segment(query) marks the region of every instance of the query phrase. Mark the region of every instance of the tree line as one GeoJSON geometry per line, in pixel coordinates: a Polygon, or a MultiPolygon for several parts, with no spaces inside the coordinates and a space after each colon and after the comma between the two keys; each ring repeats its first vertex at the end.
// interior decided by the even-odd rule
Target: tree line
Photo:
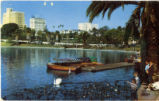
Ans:
{"type": "Polygon", "coordinates": [[[121,44],[126,43],[129,41],[124,39],[128,39],[129,35],[128,38],[125,33],[125,27],[118,26],[120,27],[110,29],[108,26],[104,26],[99,29],[94,28],[90,31],[88,32],[84,31],[76,32],[70,31],[69,33],[65,34],[66,33],[61,33],[57,30],[54,32],[50,32],[47,28],[43,31],[37,31],[37,32],[33,29],[26,27],[22,28],[24,29],[19,28],[17,24],[13,23],[9,23],[2,26],[1,30],[2,34],[2,39],[17,40],[28,40],[28,42],[31,42],[38,41],[38,43],[42,44],[43,41],[51,43],[49,44],[54,44],[54,42],[65,42],[70,43],[68,42],[75,43],[83,43],[83,45],[94,44],[113,44],[117,45],[121,44]]]}

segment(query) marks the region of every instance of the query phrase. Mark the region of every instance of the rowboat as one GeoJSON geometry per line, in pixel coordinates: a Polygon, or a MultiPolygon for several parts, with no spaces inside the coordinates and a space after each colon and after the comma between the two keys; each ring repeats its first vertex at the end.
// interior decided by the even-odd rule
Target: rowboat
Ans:
{"type": "Polygon", "coordinates": [[[79,58],[76,60],[75,61],[70,59],[55,59],[59,61],[55,63],[48,63],[47,65],[48,69],[56,70],[63,71],[80,71],[81,69],[81,68],[89,66],[98,66],[103,65],[103,64],[96,62],[90,62],[92,61],[88,58],[87,57],[83,58],[79,58]]]}
{"type": "Polygon", "coordinates": [[[80,71],[82,67],[83,68],[89,66],[99,66],[103,65],[103,64],[96,62],[87,62],[89,63],[85,62],[79,62],[75,63],[69,63],[71,64],[67,63],[48,63],[47,65],[48,69],[56,70],[65,71],[80,71]]]}
{"type": "Polygon", "coordinates": [[[65,71],[76,71],[80,70],[80,66],[72,64],[73,65],[67,65],[69,64],[65,65],[60,65],[60,63],[56,64],[57,63],[48,63],[47,65],[48,69],[56,70],[65,71]]]}

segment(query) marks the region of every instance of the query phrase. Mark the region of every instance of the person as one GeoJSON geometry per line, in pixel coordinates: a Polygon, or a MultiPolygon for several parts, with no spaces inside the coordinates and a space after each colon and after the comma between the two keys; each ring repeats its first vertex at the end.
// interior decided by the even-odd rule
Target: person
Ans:
{"type": "Polygon", "coordinates": [[[134,72],[134,75],[133,73],[135,81],[137,85],[137,88],[139,88],[140,84],[140,80],[138,74],[138,72],[134,72]]]}
{"type": "Polygon", "coordinates": [[[135,78],[134,80],[133,78],[131,82],[127,81],[128,85],[129,84],[131,88],[131,95],[132,99],[136,100],[137,99],[137,95],[136,90],[137,92],[137,86],[135,78]]]}
{"type": "Polygon", "coordinates": [[[150,90],[150,87],[153,82],[152,76],[153,76],[154,71],[153,62],[151,60],[150,63],[149,68],[145,71],[147,71],[149,84],[148,85],[148,90],[150,90]]]}
{"type": "Polygon", "coordinates": [[[147,59],[145,62],[146,63],[145,70],[146,74],[147,73],[149,68],[150,67],[149,62],[147,59]]]}
{"type": "Polygon", "coordinates": [[[132,90],[136,91],[137,89],[136,79],[135,81],[134,77],[131,82],[127,81],[127,82],[130,86],[132,90]]]}
{"type": "Polygon", "coordinates": [[[145,63],[146,64],[145,69],[145,79],[144,80],[146,81],[146,85],[150,84],[149,83],[149,80],[147,79],[148,77],[148,70],[150,66],[149,64],[149,60],[146,60],[145,63]]]}

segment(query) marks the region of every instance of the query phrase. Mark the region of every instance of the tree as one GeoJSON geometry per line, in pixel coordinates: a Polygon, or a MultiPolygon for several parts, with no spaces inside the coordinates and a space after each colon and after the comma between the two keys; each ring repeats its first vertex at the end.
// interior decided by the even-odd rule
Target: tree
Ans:
{"type": "Polygon", "coordinates": [[[80,37],[82,40],[84,48],[86,45],[87,47],[87,41],[89,36],[88,32],[85,31],[80,33],[80,37]]]}
{"type": "Polygon", "coordinates": [[[31,28],[27,27],[25,28],[26,38],[28,41],[31,41],[31,28]]]}
{"type": "Polygon", "coordinates": [[[46,38],[47,42],[50,42],[50,34],[51,34],[46,27],[44,31],[46,38]]]}
{"type": "Polygon", "coordinates": [[[57,31],[55,33],[55,40],[58,42],[60,42],[61,38],[60,33],[61,32],[57,31]]]}
{"type": "Polygon", "coordinates": [[[35,38],[35,29],[31,29],[31,40],[32,42],[35,38]]]}
{"type": "MultiPolygon", "coordinates": [[[[108,19],[110,19],[110,17],[113,11],[117,8],[121,7],[121,5],[124,9],[124,5],[130,4],[135,5],[137,5],[133,12],[133,13],[131,16],[134,23],[132,24],[136,24],[133,26],[137,26],[137,28],[141,27],[141,28],[140,32],[142,41],[141,42],[141,50],[142,68],[143,73],[144,71],[144,66],[146,58],[148,58],[153,61],[156,65],[156,68],[159,70],[159,33],[159,2],[152,1],[154,2],[148,1],[120,1],[116,2],[112,1],[93,1],[87,9],[87,16],[89,16],[89,21],[92,22],[95,17],[102,13],[103,19],[105,14],[108,10],[108,19]],[[142,24],[139,23],[142,22],[142,24]]],[[[157,70],[156,72],[158,72],[157,70]]]]}
{"type": "Polygon", "coordinates": [[[118,29],[111,29],[105,32],[103,38],[104,38],[106,43],[109,44],[116,44],[114,45],[122,44],[123,40],[124,32],[120,29],[116,28],[118,29]]]}
{"type": "Polygon", "coordinates": [[[37,33],[38,37],[38,40],[41,45],[42,43],[42,38],[43,34],[41,30],[40,29],[37,33]]]}
{"type": "MultiPolygon", "coordinates": [[[[104,38],[106,34],[109,29],[109,27],[108,26],[104,26],[102,27],[98,30],[98,34],[99,32],[101,36],[100,37],[100,41],[102,41],[102,43],[106,42],[105,43],[108,41],[104,39],[104,38]],[[104,34],[105,34],[105,35],[104,36],[104,34]]],[[[106,36],[106,38],[107,38],[107,37],[106,36]]]]}
{"type": "Polygon", "coordinates": [[[5,38],[12,37],[12,34],[18,29],[19,29],[18,25],[14,23],[7,23],[9,24],[4,24],[1,29],[2,34],[2,38],[5,38]]]}
{"type": "Polygon", "coordinates": [[[23,32],[22,31],[21,29],[16,29],[14,33],[13,32],[13,36],[15,36],[15,40],[18,41],[23,32]]]}
{"type": "Polygon", "coordinates": [[[138,27],[139,25],[137,24],[140,24],[135,21],[137,20],[133,20],[137,17],[137,15],[135,16],[131,16],[128,22],[127,22],[125,31],[124,40],[125,44],[128,45],[129,36],[130,37],[134,38],[133,39],[133,40],[138,39],[139,39],[140,36],[138,35],[140,35],[138,27]]]}
{"type": "Polygon", "coordinates": [[[102,33],[102,31],[106,31],[110,29],[109,28],[108,26],[104,26],[99,29],[102,33]]]}

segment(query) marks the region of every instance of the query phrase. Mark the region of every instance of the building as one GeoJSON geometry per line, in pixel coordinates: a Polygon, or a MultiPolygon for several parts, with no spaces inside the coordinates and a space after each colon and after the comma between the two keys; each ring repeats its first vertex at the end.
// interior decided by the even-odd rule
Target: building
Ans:
{"type": "Polygon", "coordinates": [[[3,14],[3,25],[9,23],[16,23],[20,28],[24,28],[25,24],[25,22],[24,13],[22,12],[13,11],[12,8],[7,8],[6,11],[7,12],[3,14]]]}
{"type": "Polygon", "coordinates": [[[46,27],[46,24],[44,19],[40,18],[31,18],[30,21],[30,28],[35,30],[36,32],[40,31],[44,31],[46,27]]]}
{"type": "Polygon", "coordinates": [[[94,28],[98,29],[98,25],[97,24],[87,23],[79,23],[78,25],[78,29],[84,31],[88,31],[88,32],[92,30],[94,28]]]}
{"type": "Polygon", "coordinates": [[[78,30],[63,30],[59,32],[61,33],[59,34],[65,34],[74,33],[78,33],[78,34],[82,31],[78,30]]]}

